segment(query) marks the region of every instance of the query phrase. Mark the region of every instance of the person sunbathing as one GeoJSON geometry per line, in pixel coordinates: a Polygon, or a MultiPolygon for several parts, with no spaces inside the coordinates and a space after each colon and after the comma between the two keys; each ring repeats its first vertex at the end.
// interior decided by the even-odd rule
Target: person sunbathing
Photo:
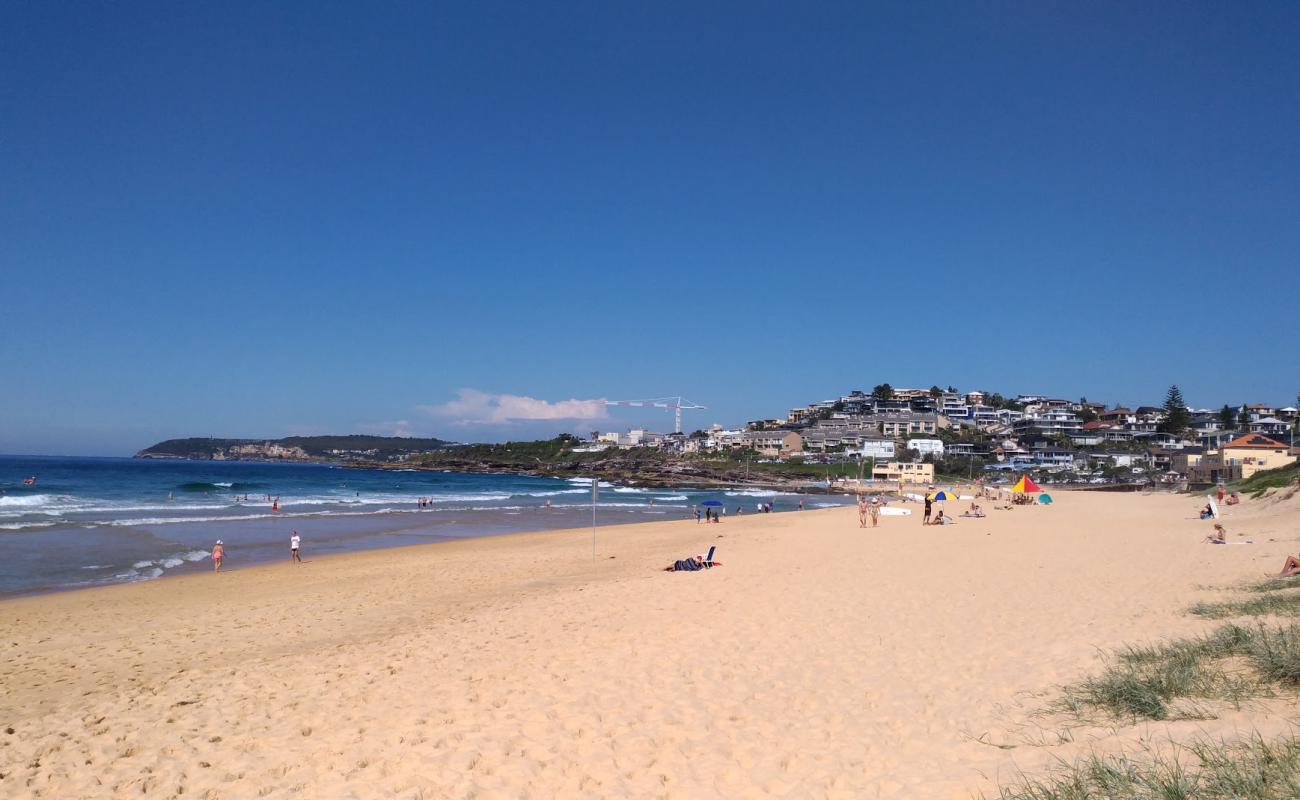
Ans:
{"type": "Polygon", "coordinates": [[[1205,537],[1203,541],[1205,543],[1218,544],[1226,544],[1226,532],[1221,524],[1216,523],[1214,526],[1214,533],[1205,537]]]}
{"type": "Polygon", "coordinates": [[[981,507],[977,504],[972,502],[972,503],[968,511],[962,514],[963,517],[978,518],[982,518],[986,516],[981,507]]]}
{"type": "Polygon", "coordinates": [[[1230,495],[1225,502],[1226,505],[1235,505],[1240,503],[1240,498],[1238,492],[1234,491],[1230,495]]]}
{"type": "Polygon", "coordinates": [[[1291,577],[1300,574],[1300,560],[1295,556],[1288,556],[1285,561],[1282,570],[1277,577],[1291,577]]]}
{"type": "Polygon", "coordinates": [[[665,567],[663,571],[697,571],[723,565],[717,561],[706,562],[703,554],[698,554],[690,558],[676,561],[671,565],[665,567]]]}

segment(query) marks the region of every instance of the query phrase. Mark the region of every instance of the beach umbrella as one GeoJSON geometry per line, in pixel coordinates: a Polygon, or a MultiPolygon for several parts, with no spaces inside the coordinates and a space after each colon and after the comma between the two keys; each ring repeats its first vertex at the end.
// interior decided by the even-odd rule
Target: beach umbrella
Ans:
{"type": "Polygon", "coordinates": [[[1012,487],[1011,491],[1017,493],[1029,493],[1043,491],[1027,474],[1022,476],[1018,482],[1012,487]]]}
{"type": "Polygon", "coordinates": [[[957,496],[952,492],[945,490],[939,490],[931,495],[930,499],[935,502],[940,502],[948,500],[956,500],[957,496]]]}
{"type": "Polygon", "coordinates": [[[1048,505],[1053,503],[1053,498],[1049,494],[1043,493],[1038,498],[1040,503],[1043,504],[1048,505]]]}
{"type": "Polygon", "coordinates": [[[707,500],[700,503],[701,506],[715,507],[719,507],[724,506],[722,502],[714,500],[707,500]]]}

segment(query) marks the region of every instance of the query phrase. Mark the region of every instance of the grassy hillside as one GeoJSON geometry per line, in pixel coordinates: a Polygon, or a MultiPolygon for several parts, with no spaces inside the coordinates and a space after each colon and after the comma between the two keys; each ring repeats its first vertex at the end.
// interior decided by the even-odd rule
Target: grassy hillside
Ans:
{"type": "Polygon", "coordinates": [[[1233,488],[1242,493],[1258,494],[1268,489],[1280,488],[1300,482],[1300,461],[1290,465],[1274,469],[1258,472],[1249,478],[1235,484],[1233,488]]]}

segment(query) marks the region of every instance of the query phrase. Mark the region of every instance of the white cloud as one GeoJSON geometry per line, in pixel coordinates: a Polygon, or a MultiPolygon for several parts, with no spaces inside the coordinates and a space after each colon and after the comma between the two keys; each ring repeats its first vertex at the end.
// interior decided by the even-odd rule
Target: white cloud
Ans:
{"type": "Polygon", "coordinates": [[[600,399],[573,399],[551,402],[530,397],[507,394],[492,394],[473,389],[460,389],[455,399],[442,404],[417,406],[419,410],[435,417],[463,425],[480,424],[508,424],[521,421],[550,420],[585,420],[604,419],[608,417],[605,402],[600,399]]]}

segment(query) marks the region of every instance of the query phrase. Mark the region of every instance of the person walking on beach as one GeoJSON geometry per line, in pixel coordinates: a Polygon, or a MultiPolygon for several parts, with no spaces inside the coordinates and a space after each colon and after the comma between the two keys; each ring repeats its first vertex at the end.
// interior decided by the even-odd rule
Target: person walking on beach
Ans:
{"type": "Polygon", "coordinates": [[[928,494],[925,498],[924,502],[923,525],[929,524],[930,519],[932,512],[932,501],[928,494]]]}
{"type": "Polygon", "coordinates": [[[219,572],[221,569],[224,557],[224,548],[222,540],[217,540],[213,548],[211,556],[214,564],[214,572],[219,572]]]}
{"type": "Polygon", "coordinates": [[[868,514],[866,498],[860,496],[858,500],[858,508],[860,528],[865,528],[867,516],[868,514]]]}
{"type": "Polygon", "coordinates": [[[880,500],[876,497],[872,497],[869,506],[869,511],[873,528],[878,527],[879,516],[880,512],[880,500]]]}
{"type": "Polygon", "coordinates": [[[291,557],[294,562],[301,563],[300,552],[300,537],[298,532],[296,530],[292,531],[290,542],[291,557]]]}
{"type": "Polygon", "coordinates": [[[801,498],[798,503],[798,510],[802,511],[803,510],[804,510],[805,505],[805,501],[801,498]]]}

